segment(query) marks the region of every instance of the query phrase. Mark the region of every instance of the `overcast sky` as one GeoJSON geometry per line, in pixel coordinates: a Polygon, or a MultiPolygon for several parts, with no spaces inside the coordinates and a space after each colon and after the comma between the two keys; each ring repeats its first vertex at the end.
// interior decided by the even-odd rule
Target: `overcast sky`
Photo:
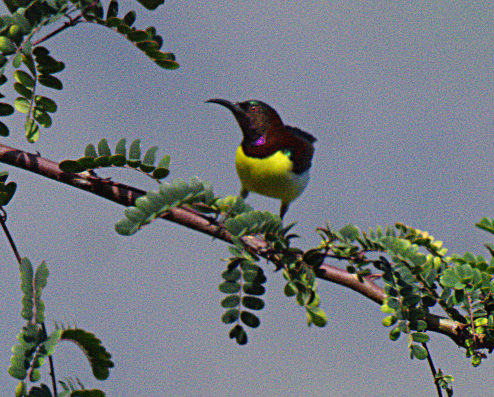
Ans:
{"type": "MultiPolygon", "coordinates": [[[[197,176],[212,183],[218,195],[238,194],[239,184],[232,162],[242,135],[232,115],[218,106],[203,102],[211,97],[238,101],[257,98],[272,105],[286,122],[318,137],[310,182],[306,191],[290,208],[285,221],[297,221],[298,247],[309,248],[320,242],[314,230],[328,222],[338,228],[352,222],[362,229],[401,222],[427,231],[444,242],[449,252],[487,254],[481,245],[491,238],[473,226],[484,216],[494,216],[492,208],[494,180],[493,105],[494,14],[491,1],[385,1],[282,2],[270,1],[168,1],[155,12],[147,12],[136,2],[121,2],[121,14],[136,8],[138,27],[155,26],[164,39],[163,50],[174,52],[181,67],[175,71],[161,70],[124,39],[105,28],[86,24],[65,32],[46,44],[56,58],[67,64],[60,76],[66,89],[59,93],[46,93],[57,101],[59,108],[52,126],[33,147],[22,138],[21,118],[11,118],[12,136],[1,142],[57,160],[82,157],[85,145],[106,137],[113,148],[119,138],[142,139],[143,148],[158,145],[161,153],[173,156],[170,179],[197,176]]],[[[319,290],[329,321],[324,329],[306,328],[304,310],[283,295],[283,278],[270,264],[264,266],[268,280],[261,326],[249,332],[250,344],[241,348],[228,338],[229,327],[222,324],[219,285],[228,252],[224,243],[160,220],[130,238],[115,234],[113,224],[122,217],[123,208],[81,191],[8,167],[20,187],[8,209],[10,227],[21,253],[37,264],[46,259],[51,274],[44,294],[48,329],[52,320],[75,324],[97,335],[113,356],[116,365],[107,382],[94,381],[81,350],[66,343],[59,346],[55,359],[57,377],[78,376],[87,388],[99,387],[110,396],[257,396],[261,397],[336,396],[431,396],[436,392],[426,363],[409,359],[405,338],[390,342],[379,306],[352,292],[321,280],[319,290]]],[[[0,340],[0,379],[5,395],[12,394],[16,383],[6,372],[16,335],[21,326],[18,267],[5,241],[0,250],[3,259],[0,340]]],[[[455,396],[492,394],[494,387],[492,358],[473,370],[463,352],[444,336],[432,335],[430,347],[436,366],[455,376],[455,396]]],[[[107,175],[147,190],[156,186],[136,173],[119,172],[107,175]]],[[[257,209],[278,212],[279,202],[251,194],[247,201],[257,209]]]]}

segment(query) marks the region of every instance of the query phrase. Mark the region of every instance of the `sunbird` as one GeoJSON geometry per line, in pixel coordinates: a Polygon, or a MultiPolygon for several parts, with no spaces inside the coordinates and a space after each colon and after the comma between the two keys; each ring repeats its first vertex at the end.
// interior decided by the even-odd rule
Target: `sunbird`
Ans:
{"type": "Polygon", "coordinates": [[[282,220],[291,202],[295,200],[305,189],[309,180],[309,174],[316,140],[314,136],[297,128],[284,125],[278,113],[267,104],[258,100],[250,100],[235,103],[222,99],[211,99],[206,102],[219,104],[229,109],[235,117],[243,133],[243,139],[236,153],[235,163],[238,176],[242,185],[240,195],[244,200],[251,191],[266,196],[281,199],[280,216],[282,220]]]}

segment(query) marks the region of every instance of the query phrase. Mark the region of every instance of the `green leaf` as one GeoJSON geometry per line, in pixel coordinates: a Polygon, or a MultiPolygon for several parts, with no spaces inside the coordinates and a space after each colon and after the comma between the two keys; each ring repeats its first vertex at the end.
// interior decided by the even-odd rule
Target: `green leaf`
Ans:
{"type": "Polygon", "coordinates": [[[230,281],[225,281],[219,285],[219,289],[222,293],[229,294],[237,293],[240,289],[240,285],[238,282],[230,281]]]}
{"type": "Polygon", "coordinates": [[[465,284],[461,282],[460,278],[453,268],[449,268],[444,271],[443,275],[441,275],[439,280],[440,280],[441,285],[446,288],[452,288],[457,290],[461,290],[465,288],[465,284]]]}
{"type": "Polygon", "coordinates": [[[140,30],[133,30],[127,34],[127,37],[130,41],[135,42],[136,42],[148,39],[149,37],[147,33],[147,32],[140,30]]]}
{"type": "Polygon", "coordinates": [[[42,96],[36,96],[35,101],[35,103],[36,107],[42,110],[47,112],[52,113],[56,112],[57,108],[57,106],[55,102],[49,98],[42,96]]]}
{"type": "Polygon", "coordinates": [[[20,265],[19,264],[21,283],[21,289],[24,295],[22,300],[23,306],[21,314],[24,319],[31,322],[33,315],[33,303],[32,301],[34,296],[33,285],[32,281],[34,272],[32,265],[28,258],[22,258],[20,265]]]}
{"type": "Polygon", "coordinates": [[[290,297],[296,295],[298,292],[298,290],[293,282],[290,282],[286,284],[284,288],[284,294],[288,297],[290,297]]]}
{"type": "Polygon", "coordinates": [[[265,293],[265,289],[262,285],[258,284],[249,283],[245,283],[243,286],[243,291],[248,294],[251,295],[255,295],[259,296],[264,294],[265,293]]]}
{"type": "Polygon", "coordinates": [[[116,147],[115,152],[117,155],[121,155],[125,157],[126,157],[126,139],[122,138],[117,143],[116,147]]]}
{"type": "Polygon", "coordinates": [[[16,50],[16,46],[12,40],[7,37],[3,36],[0,36],[0,50],[4,55],[8,55],[13,54],[16,50]]]}
{"type": "Polygon", "coordinates": [[[148,50],[147,49],[146,54],[147,55],[155,61],[175,61],[175,55],[172,53],[167,53],[155,50],[148,50]]]}
{"type": "Polygon", "coordinates": [[[85,155],[86,157],[90,157],[94,158],[98,157],[95,146],[92,144],[88,144],[85,149],[85,155]]]}
{"type": "MultiPolygon", "coordinates": [[[[161,207],[159,204],[154,201],[152,201],[147,195],[137,198],[134,205],[137,208],[145,213],[147,217],[151,216],[157,212],[160,211],[161,207]]],[[[147,220],[147,218],[142,221],[143,222],[147,220]]]]}
{"type": "Polygon", "coordinates": [[[159,66],[165,69],[171,70],[178,69],[180,65],[179,64],[178,62],[168,60],[164,60],[154,59],[154,62],[159,66]]]}
{"type": "Polygon", "coordinates": [[[15,99],[14,104],[15,109],[20,112],[26,114],[29,112],[31,104],[27,99],[22,97],[19,97],[15,99]]]}
{"type": "Polygon", "coordinates": [[[252,328],[256,328],[260,325],[260,321],[258,317],[252,313],[246,311],[242,311],[240,314],[240,318],[243,323],[248,326],[252,328]]]}
{"type": "Polygon", "coordinates": [[[158,168],[162,168],[169,169],[171,160],[171,158],[169,155],[165,155],[160,161],[158,165],[158,168]]]}
{"type": "Polygon", "coordinates": [[[19,83],[28,88],[33,88],[35,84],[35,81],[33,77],[26,72],[21,70],[15,70],[13,74],[15,80],[19,83]]]}
{"type": "Polygon", "coordinates": [[[7,183],[9,184],[4,185],[1,191],[0,192],[0,206],[6,206],[10,201],[15,193],[17,187],[16,183],[12,182],[7,183]]]}
{"type": "Polygon", "coordinates": [[[389,334],[389,338],[393,341],[395,341],[400,337],[401,333],[400,327],[397,326],[391,330],[389,334]]]}
{"type": "Polygon", "coordinates": [[[244,271],[243,276],[244,281],[246,282],[250,282],[254,283],[261,284],[265,283],[267,280],[262,270],[255,270],[253,271],[244,271]]]}
{"type": "Polygon", "coordinates": [[[32,75],[36,75],[36,70],[33,58],[31,54],[24,54],[22,58],[22,62],[24,63],[31,73],[32,75]]]}
{"type": "Polygon", "coordinates": [[[360,230],[355,226],[351,224],[349,224],[340,229],[339,232],[343,238],[347,239],[349,241],[353,241],[358,238],[360,234],[360,230]]]}
{"type": "Polygon", "coordinates": [[[10,26],[8,30],[8,37],[13,40],[15,44],[20,45],[21,42],[23,37],[20,26],[16,24],[14,24],[10,26]]]}
{"type": "Polygon", "coordinates": [[[125,216],[130,220],[135,223],[141,223],[145,221],[148,217],[148,215],[138,208],[134,207],[127,207],[124,211],[125,216]]]}
{"type": "Polygon", "coordinates": [[[396,323],[397,319],[395,315],[385,317],[382,321],[382,324],[386,327],[388,327],[393,325],[396,323]]]}
{"type": "Polygon", "coordinates": [[[149,37],[154,38],[156,35],[157,31],[155,27],[153,26],[151,26],[145,29],[145,30],[149,37]]]}
{"type": "Polygon", "coordinates": [[[20,52],[18,52],[14,57],[12,60],[12,66],[17,69],[18,67],[19,69],[22,63],[22,53],[20,52]]]}
{"type": "Polygon", "coordinates": [[[166,206],[166,201],[165,197],[160,194],[159,192],[155,191],[150,191],[146,193],[146,198],[154,204],[156,208],[163,209],[164,206],[166,206]]]}
{"type": "Polygon", "coordinates": [[[70,397],[105,397],[105,393],[102,391],[98,389],[83,389],[85,390],[81,390],[73,391],[70,395],[70,397]]]}
{"type": "Polygon", "coordinates": [[[111,18],[107,18],[105,25],[108,27],[113,28],[117,28],[121,26],[123,22],[120,18],[114,17],[109,17],[111,18]]]}
{"type": "Polygon", "coordinates": [[[36,142],[39,138],[39,127],[35,122],[33,119],[29,119],[25,124],[25,132],[28,142],[32,143],[36,142]]]}
{"type": "Polygon", "coordinates": [[[129,152],[129,159],[132,160],[140,160],[141,154],[140,141],[139,139],[135,139],[131,144],[129,152]]]}
{"type": "Polygon", "coordinates": [[[118,7],[118,2],[114,0],[111,0],[108,7],[107,14],[107,19],[110,18],[115,17],[118,15],[118,11],[119,5],[118,7]]]}
{"type": "Polygon", "coordinates": [[[311,267],[315,268],[319,268],[326,256],[325,254],[318,249],[312,249],[304,253],[303,258],[302,258],[305,263],[311,267]]]}
{"type": "Polygon", "coordinates": [[[60,340],[63,330],[59,329],[50,334],[46,341],[43,342],[43,346],[45,350],[45,355],[49,356],[53,354],[57,345],[60,340]]]}
{"type": "Polygon", "coordinates": [[[13,84],[13,86],[16,92],[20,94],[23,97],[29,100],[32,98],[32,94],[33,94],[32,90],[31,90],[22,84],[17,82],[13,84]]]}
{"type": "Polygon", "coordinates": [[[14,113],[14,107],[9,104],[5,103],[0,103],[0,116],[8,116],[14,113]]]}
{"type": "Polygon", "coordinates": [[[420,332],[416,332],[411,334],[412,338],[413,341],[419,343],[424,343],[428,342],[430,338],[429,337],[426,333],[420,332]]]}
{"type": "Polygon", "coordinates": [[[151,165],[142,164],[142,162],[139,166],[139,167],[142,171],[146,173],[150,173],[155,170],[155,167],[151,165]]]}
{"type": "Polygon", "coordinates": [[[241,274],[240,270],[236,269],[231,269],[233,270],[228,270],[224,271],[221,275],[224,280],[229,281],[236,281],[240,279],[241,275],[241,274]]]}
{"type": "Polygon", "coordinates": [[[222,322],[226,324],[232,323],[236,321],[238,321],[237,320],[239,316],[239,310],[237,309],[230,309],[225,312],[222,317],[222,322]]]}
{"type": "Polygon", "coordinates": [[[247,344],[248,340],[247,334],[241,325],[237,324],[236,326],[232,328],[229,334],[229,337],[233,339],[235,337],[236,341],[239,345],[243,345],[247,344]]]}
{"type": "Polygon", "coordinates": [[[123,24],[119,24],[121,25],[117,26],[117,31],[122,34],[125,35],[126,35],[131,32],[132,29],[128,26],[123,24]]]}
{"type": "Polygon", "coordinates": [[[130,27],[131,26],[132,26],[136,19],[136,12],[134,11],[129,11],[123,18],[122,20],[124,24],[130,27]]]}
{"type": "Polygon", "coordinates": [[[41,291],[45,288],[47,284],[47,280],[49,275],[49,271],[46,265],[45,261],[43,261],[38,267],[35,272],[34,279],[35,293],[37,297],[41,297],[41,291]]]}
{"type": "Polygon", "coordinates": [[[33,117],[39,124],[45,128],[49,128],[52,124],[52,121],[50,116],[45,112],[36,108],[34,108],[33,117]]]}
{"type": "Polygon", "coordinates": [[[102,345],[100,340],[92,334],[81,329],[67,329],[62,331],[61,339],[71,341],[81,348],[86,356],[91,366],[93,374],[97,380],[103,380],[107,379],[109,375],[109,368],[115,366],[111,360],[111,356],[102,345]]]}
{"type": "Polygon", "coordinates": [[[321,308],[317,307],[308,307],[307,309],[307,313],[310,317],[311,322],[315,324],[316,326],[320,327],[324,327],[326,324],[328,320],[327,316],[323,310],[321,308]]]}
{"type": "Polygon", "coordinates": [[[18,9],[12,16],[13,22],[20,28],[22,35],[25,35],[30,34],[33,28],[24,14],[25,10],[18,9]]]}
{"type": "Polygon", "coordinates": [[[137,41],[136,46],[142,51],[157,50],[159,49],[159,45],[156,41],[152,40],[143,40],[138,42],[137,41]]]}
{"type": "Polygon", "coordinates": [[[146,152],[143,159],[142,163],[148,165],[153,165],[155,161],[156,155],[158,148],[157,146],[154,146],[149,149],[146,152]]]}
{"type": "Polygon", "coordinates": [[[247,308],[253,310],[260,310],[264,308],[264,302],[262,299],[252,296],[244,296],[242,299],[242,304],[247,308]]]}
{"type": "Polygon", "coordinates": [[[133,222],[127,218],[124,218],[120,220],[115,224],[115,229],[118,234],[123,235],[131,235],[135,233],[136,233],[139,228],[139,224],[137,224],[133,222]]]}
{"type": "Polygon", "coordinates": [[[97,158],[96,159],[92,157],[82,157],[76,161],[80,170],[77,172],[80,172],[93,169],[98,168],[98,166],[96,162],[97,158]]]}
{"type": "Polygon", "coordinates": [[[110,149],[106,139],[102,139],[98,144],[98,155],[99,157],[104,156],[111,156],[111,149],[110,149]]]}
{"type": "Polygon", "coordinates": [[[221,302],[221,306],[225,308],[231,308],[238,307],[240,303],[240,297],[237,295],[228,295],[228,296],[224,298],[221,302]]]}
{"type": "Polygon", "coordinates": [[[386,300],[387,306],[392,309],[394,310],[399,309],[400,305],[400,301],[397,299],[392,297],[388,297],[386,300]]]}
{"type": "Polygon", "coordinates": [[[420,360],[423,360],[427,358],[427,352],[425,348],[423,346],[415,344],[412,344],[410,347],[411,356],[414,357],[415,357],[420,360]]]}
{"type": "Polygon", "coordinates": [[[163,179],[168,176],[170,172],[168,169],[162,168],[156,168],[152,173],[152,177],[155,179],[159,180],[163,179]]]}
{"type": "Polygon", "coordinates": [[[63,160],[63,161],[59,163],[59,167],[63,172],[72,173],[77,173],[85,171],[88,168],[82,167],[80,166],[77,161],[73,160],[63,160]]]}
{"type": "Polygon", "coordinates": [[[494,221],[486,217],[483,217],[480,222],[475,225],[477,227],[484,230],[494,234],[494,221]]]}
{"type": "Polygon", "coordinates": [[[41,83],[41,75],[48,75],[57,73],[63,70],[65,66],[63,62],[56,61],[55,59],[50,56],[37,56],[36,59],[37,64],[37,69],[40,74],[38,78],[41,83]]]}
{"type": "Polygon", "coordinates": [[[125,156],[121,155],[111,155],[113,156],[109,156],[109,161],[111,165],[119,167],[123,167],[126,163],[126,159],[125,156]]]}
{"type": "Polygon", "coordinates": [[[29,381],[33,383],[39,381],[40,377],[41,379],[41,374],[39,370],[40,369],[33,369],[31,373],[30,371],[29,377],[29,381]]]}
{"type": "Polygon", "coordinates": [[[55,77],[48,74],[41,74],[38,76],[38,80],[40,84],[45,86],[46,87],[52,88],[55,90],[62,90],[63,88],[63,84],[60,80],[55,77]]]}
{"type": "Polygon", "coordinates": [[[153,10],[157,8],[159,6],[163,4],[164,4],[165,0],[138,0],[139,3],[143,6],[149,10],[153,10]]]}

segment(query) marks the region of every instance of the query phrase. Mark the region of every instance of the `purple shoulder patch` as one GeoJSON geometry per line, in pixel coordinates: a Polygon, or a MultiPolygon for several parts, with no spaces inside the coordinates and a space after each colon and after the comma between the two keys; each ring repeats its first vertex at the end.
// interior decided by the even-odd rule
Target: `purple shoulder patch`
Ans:
{"type": "Polygon", "coordinates": [[[253,146],[261,146],[265,144],[266,142],[266,137],[265,135],[261,135],[258,139],[253,142],[253,146]]]}

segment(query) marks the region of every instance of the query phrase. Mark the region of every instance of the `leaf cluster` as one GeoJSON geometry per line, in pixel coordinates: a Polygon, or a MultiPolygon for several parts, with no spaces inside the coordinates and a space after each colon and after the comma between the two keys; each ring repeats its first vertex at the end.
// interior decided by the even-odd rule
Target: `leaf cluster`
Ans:
{"type": "Polygon", "coordinates": [[[61,330],[61,335],[60,339],[70,341],[74,343],[80,347],[86,356],[91,366],[94,377],[99,380],[104,380],[108,378],[109,374],[109,369],[115,365],[111,360],[111,354],[107,352],[99,339],[94,335],[82,329],[76,328],[67,328],[61,330]]]}
{"type": "MultiPolygon", "coordinates": [[[[242,212],[232,217],[230,217],[226,220],[224,225],[227,231],[233,235],[239,237],[246,235],[263,234],[267,233],[274,234],[278,234],[282,231],[283,227],[280,217],[267,211],[249,211],[245,212],[242,212]]],[[[240,204],[234,204],[238,207],[242,202],[240,199],[235,202],[240,204]]],[[[235,206],[232,209],[237,210],[235,206]]]]}
{"type": "Polygon", "coordinates": [[[229,249],[234,256],[229,258],[227,270],[221,274],[225,281],[219,286],[221,292],[229,295],[222,300],[221,305],[228,309],[222,317],[224,323],[236,323],[230,332],[230,337],[235,339],[241,345],[248,343],[247,335],[242,323],[250,327],[257,327],[260,322],[257,316],[244,309],[261,310],[264,306],[263,301],[258,297],[266,292],[263,285],[266,280],[264,274],[258,264],[259,257],[251,252],[244,244],[249,235],[262,235],[268,244],[264,253],[275,263],[278,269],[283,268],[283,275],[287,281],[284,292],[288,296],[296,296],[297,303],[306,309],[308,325],[314,324],[321,327],[327,323],[327,316],[319,306],[320,298],[317,292],[317,284],[314,268],[320,265],[324,257],[319,250],[310,250],[306,252],[290,247],[290,241],[298,236],[288,233],[294,224],[283,228],[279,216],[265,212],[247,211],[227,219],[225,226],[229,232],[235,236],[233,245],[229,249]],[[248,295],[258,295],[253,297],[248,295]]]}
{"type": "MultiPolygon", "coordinates": [[[[40,135],[40,127],[49,128],[52,124],[52,113],[56,112],[57,106],[53,100],[43,95],[36,95],[37,84],[56,90],[63,90],[63,82],[53,75],[65,69],[64,63],[54,59],[46,48],[37,45],[63,30],[81,23],[83,16],[87,22],[92,22],[109,28],[119,33],[162,68],[175,69],[179,67],[173,53],[160,51],[164,41],[153,26],[140,30],[132,26],[136,19],[136,11],[130,11],[122,18],[117,18],[119,5],[116,0],[111,1],[107,10],[106,19],[103,18],[104,12],[101,2],[88,0],[72,1],[72,5],[66,0],[35,0],[31,2],[23,0],[4,0],[12,15],[0,15],[0,86],[8,81],[4,71],[10,61],[14,69],[14,89],[20,96],[16,98],[13,105],[7,102],[0,102],[0,117],[11,116],[15,110],[26,114],[25,129],[26,139],[31,143],[37,142],[40,135]],[[64,16],[69,21],[41,39],[33,42],[33,36],[43,28],[58,22],[64,16]],[[75,11],[81,11],[75,18],[71,14],[75,11]],[[23,64],[27,69],[20,69],[23,64]]],[[[0,136],[9,136],[9,127],[0,120],[0,136]]],[[[142,2],[151,9],[156,8],[162,1],[151,0],[142,2]]],[[[0,99],[5,97],[0,92],[0,99]]]]}
{"type": "Polygon", "coordinates": [[[102,139],[97,145],[97,149],[93,144],[86,145],[85,156],[76,160],[64,160],[59,165],[60,169],[65,172],[78,173],[101,168],[114,167],[128,167],[140,170],[154,179],[158,181],[165,178],[169,174],[170,156],[166,155],[160,160],[157,166],[155,166],[157,146],[153,146],[146,151],[143,158],[141,160],[141,143],[139,139],[134,140],[131,144],[128,153],[126,146],[126,139],[122,138],[117,142],[114,155],[112,152],[106,139],[102,139]]]}
{"type": "Polygon", "coordinates": [[[287,282],[283,291],[287,297],[295,296],[296,302],[306,310],[307,325],[309,326],[313,324],[319,327],[324,327],[328,320],[325,312],[319,307],[321,300],[317,290],[317,281],[315,271],[320,265],[325,256],[319,249],[311,249],[304,253],[298,250],[289,249],[287,245],[280,260],[284,263],[283,276],[287,282]]]}
{"type": "MultiPolygon", "coordinates": [[[[328,228],[320,231],[323,238],[321,245],[327,251],[328,256],[349,262],[348,270],[358,275],[361,279],[371,274],[372,266],[379,271],[387,297],[382,306],[382,310],[390,315],[383,320],[383,325],[392,327],[389,338],[396,341],[402,333],[406,333],[411,356],[420,359],[428,358],[423,344],[428,341],[426,317],[436,305],[442,309],[445,315],[458,324],[463,336],[459,343],[465,348],[467,357],[471,357],[472,365],[478,366],[486,355],[482,350],[486,345],[491,351],[494,346],[494,263],[492,245],[485,244],[491,255],[489,260],[480,255],[475,255],[468,252],[463,255],[454,254],[448,257],[441,241],[437,241],[426,232],[398,223],[394,226],[361,232],[355,226],[350,225],[338,231],[328,228]]],[[[494,235],[494,221],[484,217],[476,226],[494,235]]]]}
{"type": "Polygon", "coordinates": [[[252,312],[262,310],[265,306],[264,301],[260,298],[265,292],[265,287],[262,285],[266,282],[266,278],[262,269],[257,263],[258,257],[247,252],[242,247],[231,246],[230,251],[234,256],[229,259],[227,268],[222,274],[224,282],[219,285],[220,292],[228,295],[221,302],[221,306],[226,309],[222,317],[222,323],[229,324],[235,323],[229,334],[230,338],[235,339],[239,345],[245,345],[248,341],[248,337],[243,325],[253,328],[257,328],[260,324],[260,320],[258,316],[252,312]]]}
{"type": "Polygon", "coordinates": [[[121,18],[117,18],[119,7],[117,0],[112,0],[109,5],[107,10],[106,19],[103,19],[103,13],[86,14],[86,19],[111,29],[120,34],[132,43],[159,66],[165,69],[176,69],[180,66],[176,61],[173,53],[159,51],[163,44],[163,40],[161,36],[157,35],[155,27],[151,26],[144,30],[139,30],[132,26],[136,19],[136,15],[135,11],[130,11],[121,18]]]}
{"type": "MultiPolygon", "coordinates": [[[[82,349],[89,361],[96,379],[103,380],[109,376],[109,368],[113,367],[111,356],[101,344],[100,340],[90,333],[80,329],[68,329],[58,328],[49,335],[45,332],[44,319],[45,306],[41,298],[42,290],[46,287],[49,272],[45,262],[41,263],[35,272],[31,263],[27,258],[22,258],[20,265],[21,289],[23,293],[21,315],[26,320],[26,324],[17,336],[18,344],[12,348],[11,364],[8,370],[9,374],[20,381],[16,389],[16,396],[52,396],[50,389],[44,384],[32,387],[28,392],[27,382],[36,383],[40,380],[41,376],[40,368],[55,351],[56,347],[61,340],[68,340],[73,342],[82,349]]],[[[78,395],[97,396],[105,395],[100,392],[96,394],[76,394],[78,395]]]]}
{"type": "Polygon", "coordinates": [[[225,214],[225,220],[231,216],[236,216],[243,213],[253,211],[253,207],[248,204],[245,201],[242,197],[238,196],[228,195],[228,196],[216,198],[208,207],[199,208],[200,211],[204,213],[215,213],[218,217],[221,213],[225,214]]]}
{"type": "Polygon", "coordinates": [[[211,185],[202,181],[197,178],[191,178],[190,184],[180,179],[175,180],[172,184],[168,183],[160,183],[159,191],[149,191],[143,196],[139,197],[136,201],[134,206],[127,207],[124,212],[125,217],[116,223],[115,228],[118,233],[124,235],[131,235],[137,232],[140,228],[169,211],[173,208],[181,205],[203,203],[208,205],[213,201],[214,197],[211,185]]]}
{"type": "MultiPolygon", "coordinates": [[[[21,113],[26,114],[25,129],[26,139],[32,143],[38,140],[40,125],[45,128],[49,128],[52,124],[50,113],[55,113],[57,109],[56,103],[51,99],[45,96],[39,95],[35,95],[36,87],[38,83],[46,87],[58,90],[62,90],[63,86],[61,81],[53,75],[63,70],[65,66],[62,62],[57,61],[51,56],[46,48],[38,46],[28,53],[19,53],[15,59],[13,64],[16,69],[13,74],[15,82],[13,86],[15,90],[19,95],[14,102],[14,107],[7,103],[0,103],[0,117],[8,116],[14,113],[14,109],[21,113]],[[19,69],[21,65],[26,66],[27,70],[19,69]]],[[[9,130],[5,123],[0,122],[0,136],[8,136],[9,130]]],[[[6,84],[7,79],[3,73],[0,77],[0,85],[6,84]]]]}

